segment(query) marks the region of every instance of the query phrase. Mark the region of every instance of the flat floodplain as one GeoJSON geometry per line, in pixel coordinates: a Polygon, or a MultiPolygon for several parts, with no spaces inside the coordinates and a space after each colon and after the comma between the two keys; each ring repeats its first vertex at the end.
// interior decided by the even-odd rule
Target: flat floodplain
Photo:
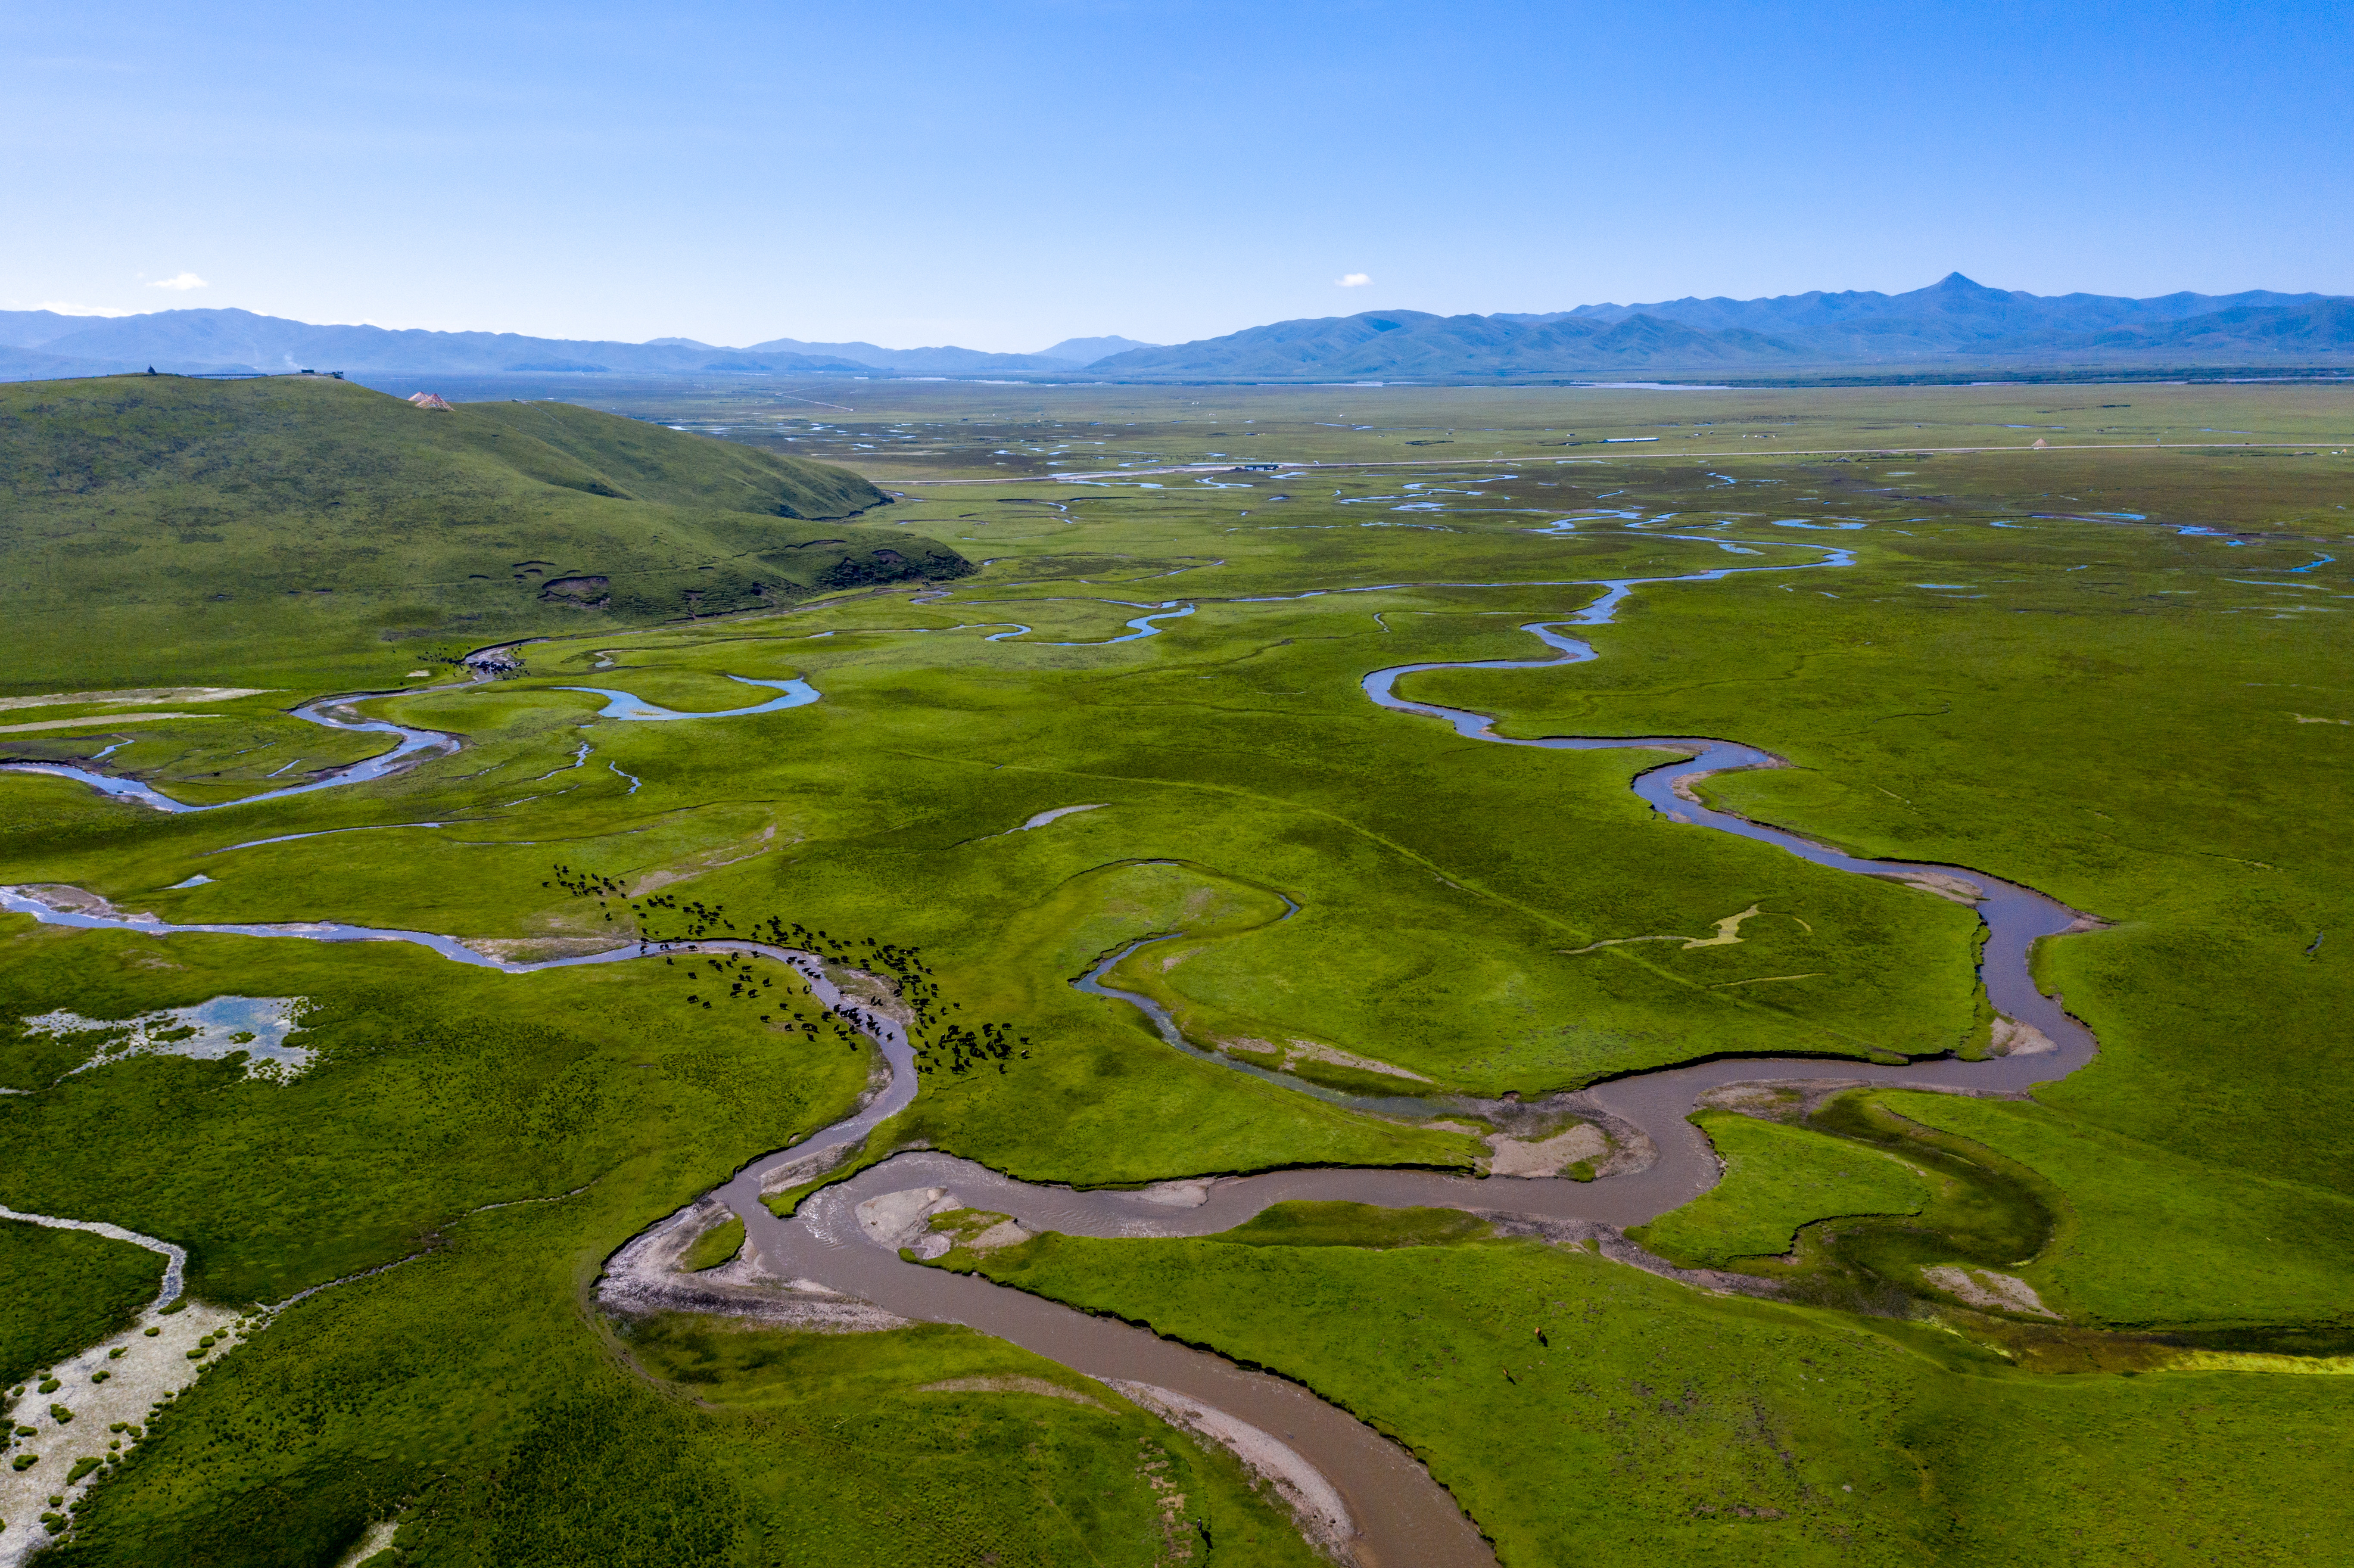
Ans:
{"type": "MultiPolygon", "coordinates": [[[[0,755],[134,779],[210,810],[168,814],[51,774],[0,773],[0,884],[72,888],[179,926],[321,921],[457,937],[509,960],[778,930],[844,969],[894,975],[928,1068],[858,1160],[921,1144],[1027,1181],[1099,1188],[1314,1165],[1469,1171],[1571,1127],[1515,1109],[1678,1063],[1766,1055],[1842,1065],[2016,1049],[1986,999],[1967,904],[1669,820],[1627,789],[1667,751],[1499,747],[1366,700],[1373,670],[1544,656],[1525,625],[1564,623],[1633,579],[1582,662],[1405,675],[1400,697],[1490,715],[1498,736],[1725,737],[1785,764],[1702,779],[1699,800],[1853,852],[2009,877],[2093,917],[2035,949],[2036,975],[2100,1040],[2090,1065],[2010,1099],[1891,1091],[1728,1098],[1702,1115],[1730,1178],[1646,1234],[1668,1263],[1733,1272],[1776,1294],[1737,1301],[1550,1237],[1325,1219],[1229,1240],[1041,1240],[952,1263],[1280,1372],[1412,1447],[1511,1563],[1571,1562],[1602,1531],[1628,1562],[1719,1549],[1744,1561],[2315,1561],[2311,1507],[2344,1464],[2354,1224],[2341,1026],[2354,982],[2346,843],[2354,556],[2354,397],[2338,387],[2100,386],[1803,392],[729,384],[619,392],[599,406],[773,454],[852,467],[894,498],[855,514],[861,550],[954,551],[969,575],[837,586],[801,580],[726,615],[685,599],[548,609],[545,574],[412,600],[397,626],[276,608],[219,633],[183,614],[40,622],[0,721],[0,755]],[[382,748],[290,710],[367,683],[364,713],[463,742],[375,783],[233,804],[382,748]],[[649,723],[601,716],[614,690],[686,715],[745,708],[748,681],[807,683],[817,700],[754,715],[649,723]],[[402,652],[527,639],[502,679],[408,681],[402,652]],[[1151,1001],[1194,1049],[1172,1049],[1137,1006],[1073,987],[1098,982],[1151,1001]]],[[[331,1561],[381,1520],[450,1560],[514,1561],[526,1542],[611,1562],[808,1561],[826,1497],[858,1499],[834,1561],[951,1561],[968,1538],[1026,1562],[1164,1562],[1181,1537],[1231,1561],[1299,1561],[1280,1505],[1227,1457],[1124,1402],[1002,1343],[934,1327],[843,1336],[598,1311],[593,1287],[614,1250],[755,1159],[844,1114],[874,1060],[768,958],[495,973],[389,944],[70,930],[4,915],[0,935],[0,1204],[118,1224],[186,1246],[193,1298],[273,1312],[93,1487],[58,1561],[199,1560],[272,1518],[272,1562],[331,1561]],[[314,1060],[292,1082],[22,1026],[45,1013],[116,1022],[223,995],[307,998],[314,1060]],[[1160,1504],[1179,1470],[1205,1529],[1160,1504]]],[[[153,1254],[111,1267],[10,1228],[5,1259],[89,1339],[138,1307],[153,1254]]],[[[599,576],[604,514],[541,497],[567,544],[543,550],[519,516],[509,554],[599,576]]],[[[118,554],[162,584],[216,543],[171,535],[118,554]]],[[[10,1320],[22,1378],[78,1347],[10,1320]]],[[[25,1452],[71,1446],[28,1392],[25,1452]]],[[[661,503],[706,532],[751,527],[687,500],[661,503]]]]}

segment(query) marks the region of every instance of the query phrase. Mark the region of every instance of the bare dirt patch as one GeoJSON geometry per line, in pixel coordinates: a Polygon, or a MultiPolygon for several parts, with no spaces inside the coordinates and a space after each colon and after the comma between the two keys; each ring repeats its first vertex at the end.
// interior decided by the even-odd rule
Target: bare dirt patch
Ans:
{"type": "Polygon", "coordinates": [[[1570,1130],[1573,1124],[1589,1124],[1607,1140],[1606,1153],[1592,1162],[1596,1178],[1636,1173],[1652,1167],[1659,1158],[1657,1145],[1640,1127],[1613,1113],[1585,1091],[1569,1091],[1526,1101],[1511,1093],[1496,1100],[1458,1100],[1462,1110],[1490,1124],[1479,1131],[1499,1133],[1523,1143],[1543,1143],[1570,1130]]]}
{"type": "Polygon", "coordinates": [[[273,688],[249,688],[177,687],[129,689],[118,691],[65,693],[29,696],[0,698],[0,711],[67,705],[136,705],[179,702],[196,703],[220,702],[265,694],[273,688]]]}
{"type": "Polygon", "coordinates": [[[164,712],[140,715],[101,715],[74,718],[48,720],[0,726],[0,734],[56,730],[70,728],[107,727],[131,724],[219,716],[212,714],[182,712],[164,712]]]}
{"type": "Polygon", "coordinates": [[[1904,871],[1872,874],[1912,886],[1954,902],[1975,906],[1984,896],[1984,889],[1978,885],[1947,874],[1926,871],[1904,871]]]}
{"type": "Polygon", "coordinates": [[[1033,1234],[1009,1217],[992,1225],[966,1240],[962,1245],[970,1252],[983,1253],[1020,1245],[1031,1239],[1033,1234]]]}
{"type": "Polygon", "coordinates": [[[336,1564],[334,1568],[357,1568],[391,1545],[398,1527],[398,1520],[384,1520],[372,1523],[360,1538],[336,1564]]]}
{"type": "Polygon", "coordinates": [[[642,874],[624,893],[624,898],[636,899],[660,889],[748,859],[774,846],[778,829],[772,821],[745,849],[743,843],[714,847],[673,866],[642,874]]]}
{"type": "Polygon", "coordinates": [[[633,945],[607,937],[551,937],[511,938],[461,938],[460,944],[473,951],[503,962],[535,962],[551,959],[587,956],[633,945]]]}
{"type": "Polygon", "coordinates": [[[1519,1139],[1503,1133],[1490,1134],[1484,1140],[1493,1151],[1486,1163],[1489,1176],[1534,1178],[1557,1176],[1574,1163],[1596,1161],[1609,1153],[1610,1141],[1598,1127],[1581,1122],[1550,1138],[1538,1140],[1519,1139]]]}
{"type": "Polygon", "coordinates": [[[1176,1392],[1145,1383],[1113,1379],[1109,1384],[1135,1404],[1165,1421],[1233,1453],[1254,1476],[1270,1488],[1292,1515],[1303,1535],[1324,1554],[1343,1562],[1351,1560],[1349,1545],[1358,1531],[1340,1495],[1326,1478],[1297,1452],[1262,1430],[1176,1392]]]}
{"type": "Polygon", "coordinates": [[[1695,938],[1671,934],[1641,936],[1601,940],[1577,949],[1560,949],[1565,956],[1576,956],[1616,946],[1645,942],[1670,941],[1681,943],[1683,950],[1739,944],[1744,940],[1739,934],[1740,927],[1746,921],[1762,914],[1759,906],[1754,904],[1744,910],[1712,922],[1715,935],[1706,938],[1695,938]]]}
{"type": "MultiPolygon", "coordinates": [[[[1716,776],[1720,770],[1712,769],[1682,776],[1670,780],[1670,791],[1677,797],[1690,803],[1705,808],[1706,804],[1692,787],[1699,782],[1716,776]]],[[[1792,764],[1779,756],[1767,754],[1762,762],[1730,770],[1745,771],[1789,768],[1792,764]]],[[[1656,748],[1671,751],[1681,750],[1687,757],[1699,755],[1692,743],[1685,742],[1656,748]]]]}
{"type": "Polygon", "coordinates": [[[1922,1268],[1923,1277],[1933,1287],[1954,1296],[1971,1306],[1986,1309],[2056,1319],[2062,1316],[2047,1308],[2031,1287],[2019,1277],[1991,1270],[1954,1266],[1934,1266],[1922,1268]]]}
{"type": "Polygon", "coordinates": [[[2043,1054],[2059,1051],[2058,1044],[2035,1026],[1998,1014],[1990,1030],[1989,1051],[1999,1056],[2043,1054]]]}
{"type": "Polygon", "coordinates": [[[1190,1178],[1164,1181],[1136,1191],[1133,1195],[1141,1201],[1173,1208],[1195,1208],[1206,1203],[1214,1178],[1190,1178]]]}
{"type": "Polygon", "coordinates": [[[1218,1040],[1219,1049],[1236,1055],[1268,1058],[1281,1070],[1295,1070],[1301,1062],[1312,1062],[1426,1085],[1433,1080],[1405,1068],[1309,1039],[1294,1038],[1283,1044],[1246,1037],[1218,1040]]]}
{"type": "Polygon", "coordinates": [[[890,1019],[912,1033],[917,1026],[914,1012],[892,985],[877,975],[826,960],[820,960],[826,979],[835,986],[844,1002],[854,1004],[867,1012],[890,1019]]]}
{"type": "Polygon", "coordinates": [[[23,885],[1,890],[14,892],[54,909],[124,920],[154,919],[153,914],[145,912],[132,914],[120,909],[104,897],[79,887],[64,885],[23,885]]]}
{"type": "Polygon", "coordinates": [[[781,1278],[762,1267],[752,1248],[717,1267],[689,1274],[681,1267],[685,1253],[701,1235],[733,1215],[716,1198],[706,1197],[680,1210],[631,1241],[610,1257],[595,1290],[599,1306],[620,1316],[642,1316],[673,1311],[722,1316],[763,1325],[823,1332],[873,1331],[907,1326],[907,1319],[810,1281],[781,1278]]]}
{"type": "Polygon", "coordinates": [[[1022,1375],[1008,1374],[950,1379],[921,1385],[917,1392],[936,1393],[1021,1393],[1062,1399],[1093,1409],[1107,1411],[1108,1407],[1079,1392],[1041,1378],[1022,1375]]]}
{"type": "Polygon", "coordinates": [[[1702,1094],[1696,1100],[1695,1108],[1723,1109],[1765,1119],[1787,1119],[1788,1114],[1803,1104],[1805,1097],[1775,1084],[1744,1083],[1723,1086],[1702,1094]]]}
{"type": "Polygon", "coordinates": [[[48,1393],[39,1393],[39,1380],[30,1381],[7,1414],[13,1425],[37,1426],[38,1435],[20,1440],[10,1456],[38,1455],[35,1463],[23,1470],[0,1470],[0,1568],[15,1568],[51,1539],[40,1517],[53,1510],[48,1498],[63,1495],[69,1507],[119,1462],[119,1455],[135,1446],[154,1414],[239,1341],[230,1331],[242,1316],[233,1309],[191,1301],[174,1313],[152,1307],[133,1328],[48,1369],[60,1386],[48,1393]],[[87,1457],[101,1461],[77,1483],[66,1479],[78,1460],[87,1457]],[[69,1420],[56,1420],[51,1406],[69,1411],[69,1420]],[[198,1356],[200,1340],[216,1336],[198,1356]],[[122,1432],[109,1430],[114,1423],[126,1424],[122,1432]]]}
{"type": "Polygon", "coordinates": [[[856,1206],[855,1215],[861,1227],[875,1244],[892,1251],[911,1251],[927,1262],[945,1255],[954,1244],[952,1235],[932,1230],[930,1222],[937,1216],[962,1209],[964,1205],[941,1186],[902,1190],[866,1200],[856,1206]]]}

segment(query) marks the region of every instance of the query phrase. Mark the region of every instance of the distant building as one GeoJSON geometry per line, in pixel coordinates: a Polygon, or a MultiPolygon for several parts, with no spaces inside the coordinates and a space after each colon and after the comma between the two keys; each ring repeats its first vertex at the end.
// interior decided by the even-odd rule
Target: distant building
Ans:
{"type": "Polygon", "coordinates": [[[408,400],[419,408],[429,410],[452,411],[452,405],[437,394],[427,392],[420,392],[410,397],[408,400]]]}

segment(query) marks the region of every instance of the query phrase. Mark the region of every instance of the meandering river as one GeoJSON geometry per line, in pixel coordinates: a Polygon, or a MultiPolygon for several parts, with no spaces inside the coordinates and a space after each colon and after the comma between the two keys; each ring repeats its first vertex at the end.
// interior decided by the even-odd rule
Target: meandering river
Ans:
{"type": "MultiPolygon", "coordinates": [[[[2094,1054],[2093,1035],[2034,985],[2028,961],[2035,940],[2085,926],[2084,916],[2033,891],[1967,868],[1869,860],[1700,805],[1690,785],[1709,773],[1776,765],[1766,751],[1707,736],[1500,736],[1490,715],[1417,701],[1396,691],[1407,677],[1439,670],[1536,670],[1591,660],[1595,650],[1566,630],[1605,625],[1638,587],[1850,565],[1848,552],[1823,546],[1818,562],[1588,582],[1603,595],[1577,615],[1522,627],[1551,652],[1543,658],[1398,664],[1364,676],[1364,694],[1382,708],[1445,723],[1469,742],[1558,749],[1650,749],[1677,757],[1636,777],[1633,789],[1670,821],[1766,842],[1832,870],[1899,880],[1973,905],[1988,927],[1982,974],[1995,1009],[2032,1031],[2033,1051],[1977,1062],[1946,1058],[1898,1065],[1791,1058],[1724,1060],[1628,1076],[1589,1088],[1588,1100],[1650,1139],[1658,1157],[1643,1170],[1589,1181],[1357,1169],[1288,1171],[1135,1192],[1083,1191],[1021,1182],[969,1161],[926,1150],[897,1154],[811,1196],[787,1220],[760,1202],[766,1181],[821,1152],[849,1150],[916,1097],[915,1056],[900,1025],[846,1001],[813,955],[748,940],[698,941],[698,950],[764,954],[795,965],[821,1001],[851,1014],[876,1043],[888,1077],[855,1115],[748,1166],[716,1194],[745,1222],[751,1246],[768,1271],[862,1298],[905,1318],[962,1323],[1039,1352],[1089,1376],[1170,1392],[1255,1427],[1327,1479],[1345,1519],[1326,1521],[1367,1568],[1441,1568],[1494,1563],[1492,1552],[1450,1497],[1404,1449],[1297,1385],[1132,1328],[965,1276],[910,1264],[868,1234],[856,1214],[865,1201],[917,1188],[1013,1216],[1026,1229],[1097,1236],[1195,1236],[1226,1230],[1277,1202],[1308,1198],[1392,1206],[1445,1206],[1501,1215],[1625,1227],[1657,1216],[1706,1190],[1718,1167],[1688,1115],[1702,1094],[1732,1082],[1835,1080],[2009,1093],[2072,1073],[2094,1054]]],[[[166,934],[187,932],[418,943],[454,960],[513,972],[631,959],[662,949],[641,945],[536,963],[503,962],[445,935],[323,923],[176,925],[52,889],[1,888],[0,907],[55,924],[166,934]]],[[[248,798],[257,801],[376,779],[431,749],[454,749],[457,737],[358,717],[339,697],[304,705],[296,715],[334,728],[396,734],[394,749],[328,779],[248,798]]],[[[1091,969],[1081,988],[1145,1011],[1172,1045],[1309,1093],[1395,1117],[1460,1114],[1460,1102],[1350,1097],[1190,1047],[1168,1015],[1146,998],[1108,987],[1102,979],[1121,953],[1091,969]]],[[[37,766],[166,810],[197,810],[134,782],[81,769],[37,766]]],[[[622,693],[597,687],[614,719],[693,719],[622,693]]],[[[739,713],[764,713],[819,699],[806,683],[762,682],[786,695],[739,713]]],[[[1172,603],[1130,622],[1130,641],[1193,609],[1172,603]]]]}

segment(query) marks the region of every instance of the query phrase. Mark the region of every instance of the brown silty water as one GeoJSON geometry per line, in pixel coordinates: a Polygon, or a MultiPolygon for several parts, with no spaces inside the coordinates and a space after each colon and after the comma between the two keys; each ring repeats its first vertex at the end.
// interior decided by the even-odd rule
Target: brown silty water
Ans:
{"type": "MultiPolygon", "coordinates": [[[[1728,1084],[1846,1082],[2010,1095],[2075,1071],[2095,1054],[2093,1035],[2034,985],[2028,960],[2035,940],[2087,926],[2087,918],[2031,890],[1962,868],[1868,860],[1700,805],[1688,786],[1703,774],[1773,764],[1756,748],[1707,737],[1502,737],[1487,715],[1414,702],[1394,693],[1400,678],[1432,669],[1532,669],[1594,658],[1593,649],[1558,629],[1605,624],[1633,586],[1795,568],[1756,567],[1596,583],[1604,595],[1575,617],[1523,627],[1554,652],[1552,658],[1404,665],[1374,672],[1362,684],[1378,705],[1445,722],[1469,741],[1564,749],[1649,748],[1682,755],[1636,778],[1634,789],[1670,820],[1764,842],[1836,870],[1906,881],[1973,904],[1988,928],[1981,971],[1995,1009],[2041,1033],[2051,1049],[1980,1061],[1944,1058],[1897,1065],[1804,1058],[1734,1058],[1629,1075],[1585,1090],[1589,1107],[1649,1139],[1657,1156],[1639,1169],[1590,1181],[1361,1169],[1299,1170],[1211,1180],[1139,1193],[1030,1184],[935,1151],[901,1153],[811,1196],[790,1219],[779,1219],[759,1200],[781,1171],[854,1148],[915,1097],[918,1075],[904,1029],[846,1001],[811,953],[739,939],[631,948],[539,963],[502,963],[447,937],[324,923],[181,926],[117,912],[70,890],[0,888],[0,906],[56,924],[169,934],[185,931],[419,943],[455,960],[516,973],[684,949],[763,954],[795,965],[818,1000],[851,1017],[878,1045],[886,1076],[856,1115],[752,1164],[713,1194],[743,1219],[752,1248],[768,1272],[863,1299],[906,1319],[962,1323],[1044,1355],[1090,1377],[1170,1391],[1258,1429],[1327,1479],[1346,1518],[1324,1521],[1348,1557],[1371,1568],[1492,1564],[1493,1553],[1451,1498],[1407,1452],[1298,1385],[1107,1319],[966,1276],[907,1262],[858,1222],[858,1205],[892,1192],[935,1189],[970,1207],[1009,1213],[1026,1229],[1090,1236],[1164,1237],[1218,1234],[1279,1202],[1301,1200],[1455,1208],[1511,1220],[1622,1227],[1652,1219],[1707,1190],[1718,1177],[1714,1155],[1688,1117],[1701,1095],[1728,1084]]],[[[1197,1050],[1151,999],[1106,985],[1104,976],[1132,947],[1109,956],[1075,983],[1085,991],[1140,1008],[1170,1045],[1336,1103],[1394,1117],[1461,1115],[1462,1101],[1352,1096],[1197,1050]]],[[[455,737],[404,732],[403,751],[451,743],[455,737]]],[[[1826,548],[1820,567],[1850,564],[1846,552],[1826,548]]]]}

